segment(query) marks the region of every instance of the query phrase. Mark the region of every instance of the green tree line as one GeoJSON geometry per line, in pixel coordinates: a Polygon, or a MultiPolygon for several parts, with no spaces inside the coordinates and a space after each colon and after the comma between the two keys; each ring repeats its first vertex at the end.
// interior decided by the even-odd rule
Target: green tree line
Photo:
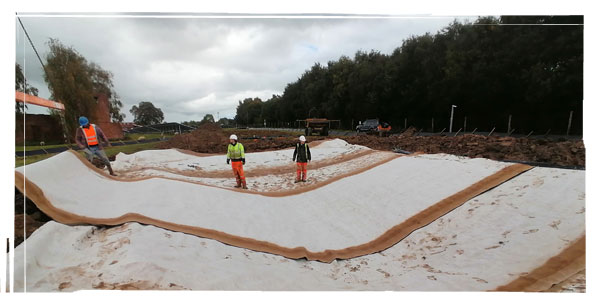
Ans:
{"type": "Polygon", "coordinates": [[[352,128],[361,120],[376,118],[386,121],[396,128],[402,128],[406,119],[407,124],[428,131],[434,122],[434,132],[449,127],[450,107],[455,104],[453,131],[463,127],[466,116],[467,130],[488,131],[495,127],[497,131],[507,132],[509,114],[512,118],[511,127],[518,133],[543,133],[550,129],[552,133],[566,133],[570,111],[574,111],[571,133],[582,133],[583,83],[583,16],[503,16],[498,17],[480,17],[474,22],[453,22],[435,34],[425,34],[408,38],[389,55],[373,50],[369,52],[357,51],[353,58],[343,56],[324,65],[316,63],[295,81],[287,84],[282,95],[274,95],[265,101],[259,98],[248,98],[239,102],[235,122],[242,125],[262,125],[265,120],[269,124],[295,124],[294,120],[316,117],[340,120],[342,128],[352,128]]]}

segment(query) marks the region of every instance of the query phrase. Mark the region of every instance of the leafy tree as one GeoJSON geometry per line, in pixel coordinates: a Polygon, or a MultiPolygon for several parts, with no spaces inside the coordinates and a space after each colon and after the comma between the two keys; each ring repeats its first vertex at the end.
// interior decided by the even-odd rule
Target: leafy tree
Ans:
{"type": "MultiPolygon", "coordinates": [[[[25,79],[21,66],[17,62],[15,65],[16,69],[15,78],[15,90],[17,91],[36,96],[38,95],[38,89],[28,84],[25,79]]],[[[17,113],[24,113],[24,108],[26,108],[25,104],[20,102],[16,102],[15,109],[17,113]]]]}
{"type": "Polygon", "coordinates": [[[259,97],[255,98],[247,98],[239,102],[236,112],[235,122],[239,124],[250,125],[263,124],[262,108],[263,102],[259,97]]]}
{"type": "Polygon", "coordinates": [[[202,124],[200,122],[191,120],[192,121],[186,121],[182,122],[183,125],[190,126],[196,128],[202,124]]]}
{"type": "Polygon", "coordinates": [[[308,69],[295,81],[287,84],[282,95],[276,95],[264,102],[257,98],[247,98],[238,103],[235,120],[238,124],[261,124],[264,119],[270,122],[290,122],[310,116],[341,120],[342,127],[349,128],[359,120],[376,117],[386,121],[396,128],[403,127],[405,117],[410,125],[425,129],[431,129],[431,119],[435,118],[436,130],[447,126],[451,104],[459,105],[454,116],[457,124],[468,117],[468,127],[486,130],[507,131],[508,115],[512,115],[512,127],[525,134],[532,130],[540,134],[551,128],[554,133],[565,132],[570,111],[575,111],[571,133],[582,133],[583,89],[583,16],[503,16],[499,17],[481,17],[471,23],[454,21],[440,31],[407,38],[389,56],[373,49],[369,52],[357,51],[353,58],[343,56],[324,65],[317,63],[308,69]],[[553,26],[531,26],[527,24],[556,24],[553,26]],[[507,24],[522,24],[517,26],[500,26],[507,24]]]}
{"type": "Polygon", "coordinates": [[[233,125],[235,121],[232,119],[224,118],[222,118],[217,121],[218,124],[224,127],[228,127],[233,125]]]}
{"type": "Polygon", "coordinates": [[[130,110],[130,111],[134,117],[134,123],[141,125],[150,125],[159,124],[163,122],[164,118],[163,111],[159,108],[157,108],[150,102],[141,101],[137,106],[134,105],[130,110]]]}
{"type": "Polygon", "coordinates": [[[206,114],[203,118],[201,122],[200,123],[200,124],[211,123],[215,123],[214,118],[212,114],[206,114]]]}
{"type": "Polygon", "coordinates": [[[65,46],[58,39],[50,39],[48,43],[49,48],[49,52],[46,56],[46,71],[44,74],[44,79],[48,86],[51,93],[51,99],[58,99],[65,107],[65,118],[67,135],[71,140],[75,129],[78,125],[78,118],[83,115],[90,117],[95,104],[94,97],[97,93],[104,93],[108,96],[110,105],[109,110],[113,121],[122,121],[125,116],[119,112],[122,105],[117,95],[113,89],[112,78],[112,73],[102,69],[99,65],[88,61],[72,47],[65,46]]]}

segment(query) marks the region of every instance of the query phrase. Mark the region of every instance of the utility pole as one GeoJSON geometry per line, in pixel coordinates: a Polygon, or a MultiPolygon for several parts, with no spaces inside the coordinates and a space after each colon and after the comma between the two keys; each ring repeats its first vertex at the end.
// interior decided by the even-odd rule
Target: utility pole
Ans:
{"type": "Polygon", "coordinates": [[[449,133],[452,133],[452,128],[453,118],[454,108],[458,107],[456,105],[452,105],[451,108],[451,115],[450,120],[449,133]]]}
{"type": "Polygon", "coordinates": [[[467,129],[467,118],[465,115],[463,129],[464,129],[466,133],[467,129]]]}
{"type": "Polygon", "coordinates": [[[511,129],[511,125],[512,115],[509,115],[508,124],[508,128],[507,133],[511,134],[510,133],[511,129]]]}

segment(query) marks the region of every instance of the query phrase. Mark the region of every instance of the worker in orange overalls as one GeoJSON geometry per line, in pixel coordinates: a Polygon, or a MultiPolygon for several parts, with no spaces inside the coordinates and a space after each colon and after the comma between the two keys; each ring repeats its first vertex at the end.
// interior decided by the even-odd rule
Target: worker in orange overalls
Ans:
{"type": "Polygon", "coordinates": [[[377,130],[379,134],[380,138],[382,136],[388,136],[391,129],[391,127],[388,123],[384,122],[378,125],[377,130]]]}
{"type": "Polygon", "coordinates": [[[304,136],[300,136],[299,140],[300,142],[296,144],[295,150],[293,154],[293,161],[297,161],[297,167],[296,172],[297,174],[295,182],[306,182],[307,174],[307,164],[311,159],[311,155],[309,147],[306,143],[306,139],[304,136]]]}
{"type": "Polygon", "coordinates": [[[87,159],[91,162],[94,156],[98,156],[101,160],[108,168],[110,175],[116,176],[111,167],[110,162],[99,141],[104,140],[109,147],[110,143],[101,129],[94,124],[90,124],[86,117],[82,116],[79,120],[80,127],[76,131],[76,135],[75,140],[77,144],[83,151],[87,159]]]}
{"type": "Polygon", "coordinates": [[[227,156],[227,164],[231,163],[234,175],[236,178],[237,183],[236,188],[242,187],[243,189],[247,189],[246,181],[243,169],[243,165],[245,164],[245,157],[244,148],[242,144],[237,142],[238,138],[234,133],[230,137],[230,144],[228,145],[227,156]]]}

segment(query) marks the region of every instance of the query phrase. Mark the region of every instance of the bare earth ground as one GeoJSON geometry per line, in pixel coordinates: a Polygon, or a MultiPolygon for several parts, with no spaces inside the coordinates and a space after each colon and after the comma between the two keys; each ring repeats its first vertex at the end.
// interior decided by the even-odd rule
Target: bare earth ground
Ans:
{"type": "MultiPolygon", "coordinates": [[[[361,145],[376,150],[392,151],[396,148],[411,152],[421,152],[431,154],[444,153],[475,158],[479,157],[497,160],[511,160],[542,163],[560,166],[574,166],[581,167],[585,166],[585,150],[583,141],[576,141],[570,140],[558,141],[539,139],[487,136],[467,134],[455,137],[447,136],[417,136],[415,128],[410,128],[400,135],[387,137],[371,135],[343,136],[337,137],[351,144],[361,145]]],[[[205,125],[190,133],[177,136],[158,145],[160,149],[177,148],[202,153],[223,153],[228,141],[228,134],[217,126],[205,125]]],[[[276,150],[292,147],[297,141],[297,136],[288,132],[249,130],[241,130],[237,133],[247,152],[256,152],[276,150]]],[[[308,142],[325,139],[327,137],[315,136],[308,136],[308,142]]]]}

